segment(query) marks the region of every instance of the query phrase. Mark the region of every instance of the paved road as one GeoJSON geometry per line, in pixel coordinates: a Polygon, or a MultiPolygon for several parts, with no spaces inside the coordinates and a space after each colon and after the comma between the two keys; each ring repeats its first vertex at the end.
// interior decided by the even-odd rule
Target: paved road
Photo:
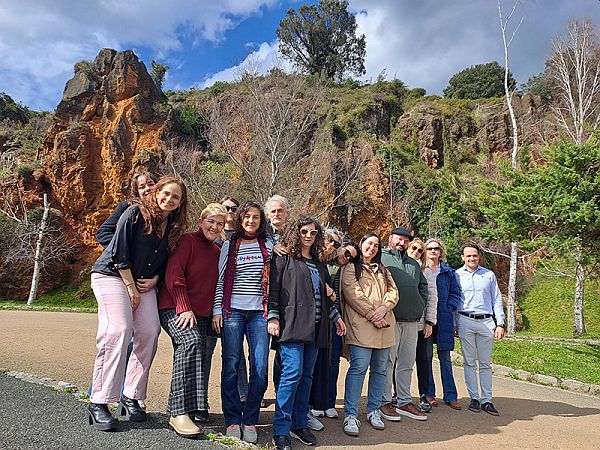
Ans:
{"type": "MultiPolygon", "coordinates": [[[[399,448],[409,445],[425,448],[479,448],[493,445],[502,448],[597,448],[600,435],[600,399],[588,396],[504,378],[494,377],[494,402],[501,414],[498,418],[482,413],[472,413],[467,410],[455,411],[444,405],[434,409],[427,422],[417,422],[404,418],[401,423],[388,423],[385,431],[374,431],[364,420],[360,438],[351,438],[342,432],[340,419],[325,419],[326,430],[318,433],[320,448],[337,450],[370,447],[385,449],[399,448]]],[[[69,382],[85,389],[89,385],[95,349],[96,316],[91,314],[35,312],[25,311],[0,311],[0,366],[69,382]]],[[[172,351],[168,337],[163,333],[160,338],[158,352],[150,375],[148,409],[164,414],[170,379],[172,351]]],[[[219,399],[220,358],[215,357],[209,392],[212,416],[209,429],[222,430],[223,423],[219,399]]],[[[273,405],[261,413],[259,443],[265,445],[270,439],[273,405]]],[[[90,434],[85,425],[85,405],[79,404],[62,417],[71,417],[80,434],[90,434]]],[[[21,399],[6,399],[0,394],[3,409],[19,415],[21,399]]],[[[456,369],[455,374],[462,402],[466,406],[466,391],[461,369],[456,369]]],[[[167,436],[168,430],[143,431],[150,434],[148,444],[152,448],[155,436],[167,436]]],[[[98,432],[101,443],[100,447],[108,447],[112,438],[98,432]]],[[[339,386],[343,393],[343,377],[348,365],[343,362],[339,386]]],[[[157,415],[157,421],[150,427],[164,424],[163,416],[157,415]]],[[[137,435],[139,430],[129,429],[123,435],[137,435]]],[[[266,395],[266,399],[274,399],[271,386],[266,395]]],[[[29,421],[28,426],[36,426],[37,420],[29,421]]],[[[0,415],[1,429],[5,416],[0,415]]],[[[365,403],[363,398],[362,409],[363,420],[365,403]]],[[[338,410],[343,402],[338,399],[338,410]]],[[[413,381],[413,394],[417,385],[413,381]]],[[[18,396],[25,394],[17,389],[18,396]]],[[[304,446],[294,445],[295,450],[304,446]]],[[[221,353],[217,346],[216,355],[221,353]]]]}

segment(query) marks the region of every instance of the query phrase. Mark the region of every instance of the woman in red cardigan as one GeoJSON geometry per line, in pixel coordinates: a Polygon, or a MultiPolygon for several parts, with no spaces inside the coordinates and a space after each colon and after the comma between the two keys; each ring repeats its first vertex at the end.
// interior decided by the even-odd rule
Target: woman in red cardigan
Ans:
{"type": "Polygon", "coordinates": [[[207,333],[211,323],[212,308],[218,276],[218,262],[220,249],[214,242],[223,230],[227,215],[225,208],[221,204],[211,203],[201,213],[198,232],[184,234],[176,250],[168,260],[164,286],[159,297],[159,314],[161,325],[171,338],[174,347],[173,370],[168,409],[170,427],[179,435],[185,437],[195,437],[202,432],[189,416],[195,412],[208,409],[206,386],[204,378],[207,374],[204,361],[207,333]]]}

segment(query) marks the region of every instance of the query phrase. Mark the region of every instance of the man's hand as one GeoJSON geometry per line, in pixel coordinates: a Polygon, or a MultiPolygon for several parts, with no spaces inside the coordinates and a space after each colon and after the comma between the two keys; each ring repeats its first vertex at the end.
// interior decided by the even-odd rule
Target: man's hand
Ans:
{"type": "Polygon", "coordinates": [[[335,323],[336,327],[336,333],[338,336],[342,336],[346,335],[346,326],[342,319],[340,318],[338,319],[337,319],[335,323]]]}
{"type": "Polygon", "coordinates": [[[288,248],[281,244],[282,243],[277,243],[273,248],[273,252],[280,256],[284,256],[288,254],[289,252],[288,248]]]}
{"type": "Polygon", "coordinates": [[[503,327],[497,327],[495,328],[495,332],[494,334],[496,339],[499,339],[497,340],[503,339],[504,335],[505,335],[505,331],[503,327]]]}
{"type": "Polygon", "coordinates": [[[271,318],[268,322],[267,330],[269,335],[276,337],[279,337],[280,331],[280,327],[279,320],[275,318],[271,318]]]}
{"type": "Polygon", "coordinates": [[[184,329],[188,326],[192,328],[197,324],[197,320],[195,314],[191,311],[185,311],[187,312],[182,312],[176,320],[175,323],[177,327],[184,329]]]}

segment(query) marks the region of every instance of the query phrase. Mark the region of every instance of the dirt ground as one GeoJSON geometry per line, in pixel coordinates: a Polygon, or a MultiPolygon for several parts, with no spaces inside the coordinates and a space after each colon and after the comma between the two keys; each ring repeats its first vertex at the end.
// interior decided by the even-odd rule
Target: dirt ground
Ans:
{"type": "MultiPolygon", "coordinates": [[[[376,431],[367,423],[364,410],[366,390],[364,390],[361,414],[362,425],[360,437],[354,438],[343,434],[341,419],[324,419],[326,430],[316,433],[320,449],[347,449],[371,447],[382,449],[400,448],[409,445],[425,448],[478,448],[488,446],[507,448],[598,448],[600,435],[600,398],[565,391],[494,376],[494,404],[500,412],[500,417],[493,417],[483,412],[473,413],[467,410],[467,394],[461,368],[455,368],[455,376],[463,411],[455,411],[443,404],[436,408],[424,423],[405,418],[399,423],[386,422],[385,431],[376,431]]],[[[72,383],[85,390],[89,386],[95,352],[96,314],[86,314],[21,311],[0,311],[0,368],[21,371],[72,383]]],[[[157,355],[151,370],[147,402],[149,410],[165,412],[171,373],[172,346],[168,337],[163,331],[160,337],[157,355]]],[[[220,345],[215,350],[209,392],[212,418],[207,428],[223,432],[220,401],[220,345]]],[[[270,385],[266,395],[269,406],[261,412],[261,424],[259,428],[259,445],[270,443],[274,392],[270,385]]],[[[341,417],[343,404],[343,384],[347,366],[346,360],[342,360],[337,407],[341,417]]],[[[294,441],[294,449],[305,448],[302,444],[294,441]]],[[[416,381],[413,381],[413,395],[417,396],[416,381]]],[[[81,421],[86,417],[83,405],[81,421]]]]}

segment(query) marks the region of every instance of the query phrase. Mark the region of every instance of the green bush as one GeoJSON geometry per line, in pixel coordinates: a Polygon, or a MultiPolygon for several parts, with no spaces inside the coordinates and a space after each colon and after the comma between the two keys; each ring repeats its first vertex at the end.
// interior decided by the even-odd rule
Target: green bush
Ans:
{"type": "Polygon", "coordinates": [[[207,124],[205,119],[197,108],[189,104],[183,104],[175,109],[181,124],[181,132],[198,139],[203,138],[207,124]]]}
{"type": "MultiPolygon", "coordinates": [[[[489,63],[472,66],[463,70],[452,76],[447,87],[444,90],[444,96],[449,98],[472,99],[496,97],[500,97],[504,95],[504,68],[500,66],[498,62],[494,61],[489,63]]],[[[513,89],[516,83],[511,73],[509,71],[509,88],[513,89]]]]}

